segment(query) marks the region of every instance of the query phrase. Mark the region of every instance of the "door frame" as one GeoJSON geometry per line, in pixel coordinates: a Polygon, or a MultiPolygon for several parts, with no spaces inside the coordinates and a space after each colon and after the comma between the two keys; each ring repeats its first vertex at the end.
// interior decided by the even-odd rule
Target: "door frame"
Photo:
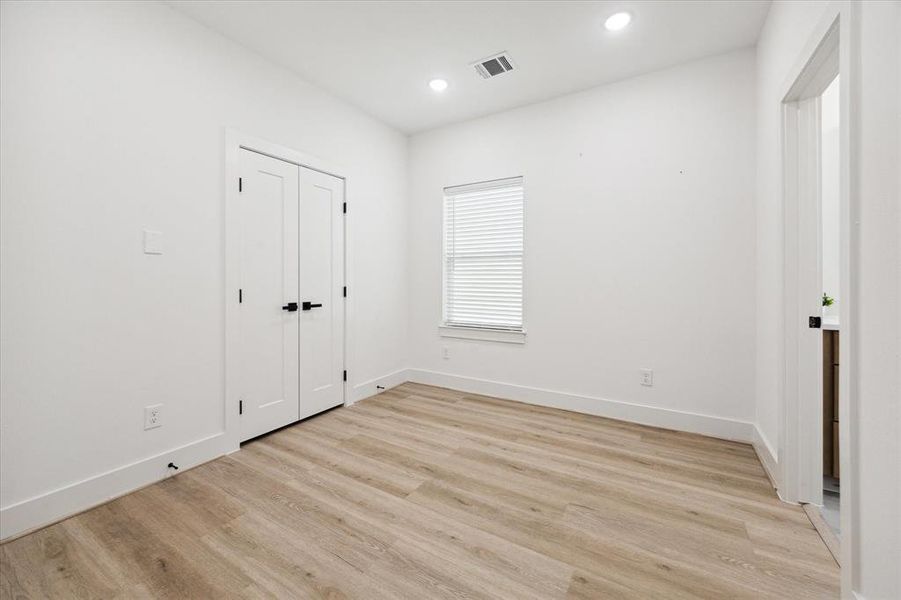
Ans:
{"type": "Polygon", "coordinates": [[[856,316],[858,292],[857,278],[851,267],[857,262],[859,244],[856,226],[857,199],[851,191],[856,189],[858,128],[856,97],[859,84],[856,58],[859,54],[856,24],[859,13],[851,0],[838,0],[830,3],[800,52],[781,89],[779,108],[782,127],[782,199],[784,222],[783,307],[780,324],[783,333],[781,399],[779,426],[777,482],[780,498],[793,503],[822,502],[822,397],[802,397],[798,388],[816,388],[816,382],[799,383],[801,378],[816,376],[801,364],[798,352],[800,348],[802,297],[798,276],[799,219],[819,217],[819,202],[810,203],[811,193],[819,200],[819,127],[809,128],[810,120],[819,116],[819,101],[810,101],[811,97],[820,95],[837,74],[841,77],[839,96],[840,126],[840,317],[840,379],[839,434],[841,479],[841,582],[843,599],[852,597],[858,566],[856,562],[858,543],[854,515],[858,494],[855,445],[857,426],[856,393],[857,369],[856,316]],[[799,160],[812,146],[816,154],[815,160],[799,160]]]}
{"type": "MultiPolygon", "coordinates": [[[[237,292],[240,280],[239,212],[235,209],[238,199],[239,155],[241,149],[250,151],[341,179],[344,183],[344,203],[348,196],[348,181],[343,168],[319,158],[227,127],[224,133],[224,248],[225,252],[223,297],[224,301],[225,336],[224,343],[224,396],[223,417],[225,433],[230,444],[237,449],[241,443],[240,434],[238,385],[237,378],[239,372],[235,350],[239,341],[238,297],[237,292]]],[[[351,338],[351,328],[350,323],[351,305],[349,296],[344,298],[344,337],[342,341],[344,369],[348,372],[348,348],[351,338]]],[[[343,219],[344,235],[344,286],[351,280],[349,228],[346,211],[343,219]]],[[[345,406],[348,402],[348,381],[344,381],[342,391],[345,406]]]]}
{"type": "Polygon", "coordinates": [[[780,461],[783,477],[782,498],[795,502],[822,505],[822,330],[806,327],[807,317],[821,317],[822,311],[819,300],[821,292],[821,153],[820,96],[840,71],[838,60],[839,38],[838,21],[834,21],[782,101],[782,135],[784,246],[784,348],[786,367],[784,375],[783,448],[785,460],[780,461]]]}

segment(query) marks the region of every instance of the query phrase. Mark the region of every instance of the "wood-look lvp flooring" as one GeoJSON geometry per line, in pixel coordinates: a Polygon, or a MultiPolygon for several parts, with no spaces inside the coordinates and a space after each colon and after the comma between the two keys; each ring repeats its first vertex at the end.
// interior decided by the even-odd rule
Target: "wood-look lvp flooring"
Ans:
{"type": "Polygon", "coordinates": [[[349,408],[340,408],[244,445],[241,450],[1,546],[0,595],[4,598],[217,598],[236,597],[408,599],[449,598],[567,599],[610,598],[835,598],[839,588],[838,568],[801,508],[779,502],[750,446],[414,384],[407,384],[349,408]]]}

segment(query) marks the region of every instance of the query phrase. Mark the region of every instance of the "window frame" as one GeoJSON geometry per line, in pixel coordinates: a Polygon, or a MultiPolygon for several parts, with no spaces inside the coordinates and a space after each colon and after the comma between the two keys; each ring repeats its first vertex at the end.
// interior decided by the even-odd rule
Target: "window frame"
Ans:
{"type": "Polygon", "coordinates": [[[440,337],[525,344],[526,330],[525,282],[525,268],[526,256],[525,245],[526,197],[524,176],[519,175],[455,185],[449,185],[442,188],[441,211],[441,261],[442,265],[441,320],[438,327],[440,337]],[[450,190],[476,190],[480,188],[487,189],[504,186],[505,181],[512,185],[517,181],[522,190],[522,213],[523,225],[521,274],[522,272],[520,305],[522,317],[520,329],[507,329],[483,325],[459,325],[448,323],[447,318],[448,294],[447,244],[448,240],[447,209],[446,205],[450,190]]]}

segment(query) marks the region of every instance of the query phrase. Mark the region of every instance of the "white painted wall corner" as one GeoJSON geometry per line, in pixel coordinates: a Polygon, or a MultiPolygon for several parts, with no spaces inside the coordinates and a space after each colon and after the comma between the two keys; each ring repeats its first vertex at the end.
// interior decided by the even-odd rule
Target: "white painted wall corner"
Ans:
{"type": "Polygon", "coordinates": [[[349,392],[347,398],[346,405],[350,405],[359,401],[400,385],[409,380],[409,369],[400,369],[386,375],[356,384],[352,388],[349,392]],[[377,386],[383,387],[385,389],[378,389],[377,386]]]}

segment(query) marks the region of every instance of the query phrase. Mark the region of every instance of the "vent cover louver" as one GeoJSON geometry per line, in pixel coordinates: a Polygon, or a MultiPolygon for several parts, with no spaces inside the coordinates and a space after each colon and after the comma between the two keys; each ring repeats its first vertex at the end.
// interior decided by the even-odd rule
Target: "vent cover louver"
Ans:
{"type": "Polygon", "coordinates": [[[506,53],[500,53],[478,61],[472,64],[476,71],[482,78],[486,79],[511,71],[514,67],[512,62],[506,53]]]}

